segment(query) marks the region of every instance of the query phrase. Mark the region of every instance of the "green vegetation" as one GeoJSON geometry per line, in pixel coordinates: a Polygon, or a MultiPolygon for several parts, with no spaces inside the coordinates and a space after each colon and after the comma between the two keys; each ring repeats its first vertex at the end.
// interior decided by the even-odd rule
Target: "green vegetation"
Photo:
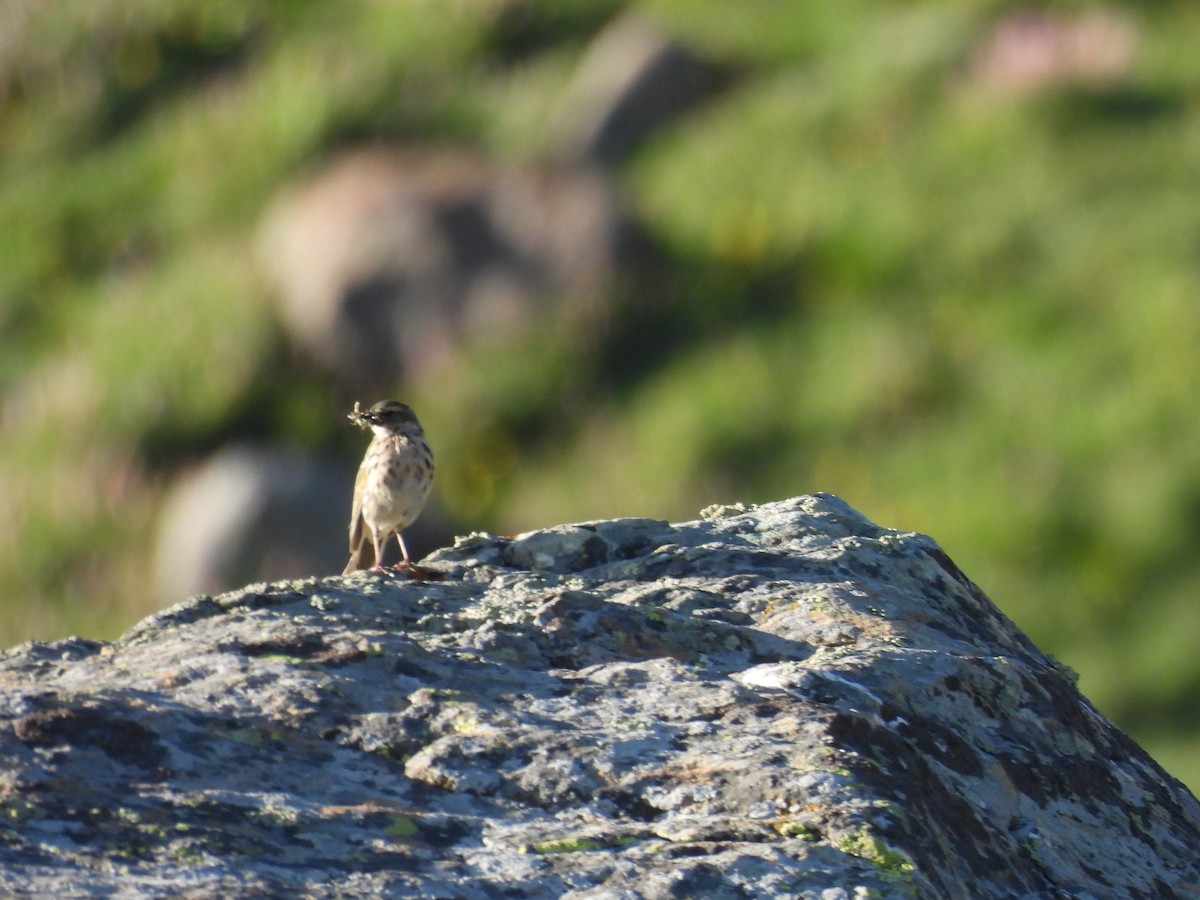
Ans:
{"type": "Polygon", "coordinates": [[[822,834],[817,828],[797,821],[785,820],[776,824],[775,829],[784,837],[800,838],[809,841],[816,841],[822,839],[822,834]]]}
{"type": "Polygon", "coordinates": [[[584,838],[565,838],[540,842],[527,849],[531,852],[545,854],[591,851],[604,849],[605,845],[597,841],[584,838]]]}
{"type": "MultiPolygon", "coordinates": [[[[0,39],[0,504],[8,515],[0,535],[0,630],[5,646],[28,637],[114,636],[159,604],[144,587],[157,502],[170,474],[232,437],[272,437],[354,453],[339,393],[284,344],[252,256],[254,229],[270,196],[344,147],[378,139],[468,146],[510,162],[543,158],[548,115],[586,44],[619,10],[633,9],[736,74],[728,88],[659,132],[615,173],[668,260],[656,296],[623,299],[609,335],[581,353],[530,335],[478,350],[450,379],[400,386],[439,446],[439,498],[463,528],[505,531],[618,514],[692,518],[709,502],[766,501],[817,489],[836,493],[882,524],[928,532],[1041,645],[1081,672],[1081,689],[1176,774],[1200,786],[1199,656],[1200,424],[1200,229],[1199,10],[1189,3],[1112,2],[1133,40],[1128,67],[1105,79],[1064,79],[1030,90],[989,86],[973,73],[972,56],[1012,5],[1004,0],[731,4],[717,0],[470,0],[454,3],[103,0],[90,4],[15,4],[0,39]]],[[[1062,0],[1044,5],[1069,18],[1099,7],[1062,0]]]]}
{"type": "Polygon", "coordinates": [[[847,836],[837,844],[839,849],[873,863],[890,876],[898,880],[904,880],[915,868],[912,862],[904,852],[890,847],[864,827],[861,831],[847,836]]]}
{"type": "Polygon", "coordinates": [[[420,836],[421,830],[419,826],[410,818],[403,816],[395,816],[385,830],[390,836],[398,838],[412,838],[420,836]]]}

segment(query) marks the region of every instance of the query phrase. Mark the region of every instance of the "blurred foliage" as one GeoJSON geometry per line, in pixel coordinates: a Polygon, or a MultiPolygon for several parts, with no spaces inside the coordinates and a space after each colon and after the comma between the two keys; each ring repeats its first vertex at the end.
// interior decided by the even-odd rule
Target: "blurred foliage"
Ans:
{"type": "Polygon", "coordinates": [[[156,503],[171,472],[225,440],[250,434],[343,449],[354,466],[338,394],[284,345],[250,254],[254,225],[271,195],[348,145],[379,139],[469,145],[506,160],[538,159],[548,151],[547,122],[568,76],[594,34],[627,8],[738,73],[732,86],[656,135],[616,174],[666,260],[653,296],[614,297],[614,322],[591,348],[535,334],[476,349],[450,377],[402,387],[437,441],[440,499],[462,527],[514,531],[562,521],[625,514],[688,519],[710,501],[764,501],[814,490],[834,491],[881,523],[930,533],[1038,643],[1081,672],[1083,690],[1184,780],[1200,785],[1199,563],[1200,423],[1193,410],[1200,383],[1200,63],[1200,10],[1187,3],[1039,3],[1066,16],[1103,9],[1127,23],[1135,45],[1129,68],[1109,78],[1062,78],[1028,89],[986,83],[973,63],[995,24],[1022,8],[1005,0],[730,4],[722,0],[377,2],[130,0],[51,5],[13,1],[0,5],[0,368],[0,505],[9,515],[0,537],[1,630],[5,643],[77,632],[111,638],[158,604],[144,586],[156,503]]]}

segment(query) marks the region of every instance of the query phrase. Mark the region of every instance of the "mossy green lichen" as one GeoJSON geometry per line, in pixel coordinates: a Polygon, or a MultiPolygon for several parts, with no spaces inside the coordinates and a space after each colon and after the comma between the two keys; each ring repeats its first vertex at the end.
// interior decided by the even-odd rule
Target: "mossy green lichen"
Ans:
{"type": "Polygon", "coordinates": [[[597,841],[585,838],[561,838],[563,839],[550,840],[537,843],[526,848],[528,852],[543,854],[551,854],[571,852],[590,851],[604,849],[604,845],[597,841]]]}
{"type": "Polygon", "coordinates": [[[171,857],[179,863],[188,864],[198,864],[203,862],[205,858],[204,852],[192,843],[180,843],[171,850],[171,857]]]}
{"type": "Polygon", "coordinates": [[[821,840],[822,834],[820,830],[812,826],[792,820],[787,820],[775,823],[775,829],[782,837],[795,837],[810,841],[821,840]]]}
{"type": "Polygon", "coordinates": [[[907,881],[915,869],[915,865],[907,854],[890,846],[864,826],[858,831],[845,836],[833,842],[838,849],[872,863],[890,880],[907,881]]]}
{"type": "Polygon", "coordinates": [[[421,828],[410,818],[403,816],[395,816],[385,830],[390,836],[398,838],[412,838],[421,835],[421,828]]]}

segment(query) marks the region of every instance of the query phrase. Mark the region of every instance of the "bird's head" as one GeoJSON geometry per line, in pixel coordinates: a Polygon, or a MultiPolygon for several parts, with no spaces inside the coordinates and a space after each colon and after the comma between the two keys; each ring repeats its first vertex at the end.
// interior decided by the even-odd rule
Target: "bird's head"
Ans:
{"type": "Polygon", "coordinates": [[[394,400],[384,400],[363,411],[357,401],[352,412],[348,414],[348,419],[361,427],[368,427],[377,431],[396,432],[420,427],[416,415],[408,405],[394,400]]]}

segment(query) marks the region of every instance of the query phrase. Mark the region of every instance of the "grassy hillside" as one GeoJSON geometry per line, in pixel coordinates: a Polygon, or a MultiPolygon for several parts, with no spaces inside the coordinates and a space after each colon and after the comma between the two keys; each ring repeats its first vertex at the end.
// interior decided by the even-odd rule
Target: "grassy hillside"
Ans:
{"type": "MultiPolygon", "coordinates": [[[[684,0],[423,3],[109,0],[86,4],[7,4],[0,54],[0,503],[10,524],[0,531],[0,639],[114,636],[158,604],[142,585],[158,499],[171,473],[229,439],[256,435],[353,453],[336,392],[282,340],[252,254],[253,229],[272,194],[343,148],[374,140],[466,146],[506,161],[536,161],[549,152],[552,110],[587,44],[620,10],[635,10],[733,74],[729,87],[655,135],[615,173],[667,261],[654,296],[626,298],[610,335],[582,355],[529,336],[480,350],[452,379],[398,386],[439,438],[441,499],[463,528],[509,530],[620,513],[689,518],[710,501],[774,499],[816,489],[837,493],[883,524],[930,533],[1038,643],[1081,672],[1083,690],[1194,789],[1200,784],[1199,656],[1200,422],[1194,412],[1200,381],[1200,65],[1194,63],[1200,16],[1193,4],[1112,3],[1098,34],[1127,42],[1127,60],[1034,83],[1006,82],[984,64],[992,30],[1015,9],[1006,1],[829,4],[684,0]]],[[[1100,7],[1063,1],[1043,5],[1072,23],[1100,7]]]]}

